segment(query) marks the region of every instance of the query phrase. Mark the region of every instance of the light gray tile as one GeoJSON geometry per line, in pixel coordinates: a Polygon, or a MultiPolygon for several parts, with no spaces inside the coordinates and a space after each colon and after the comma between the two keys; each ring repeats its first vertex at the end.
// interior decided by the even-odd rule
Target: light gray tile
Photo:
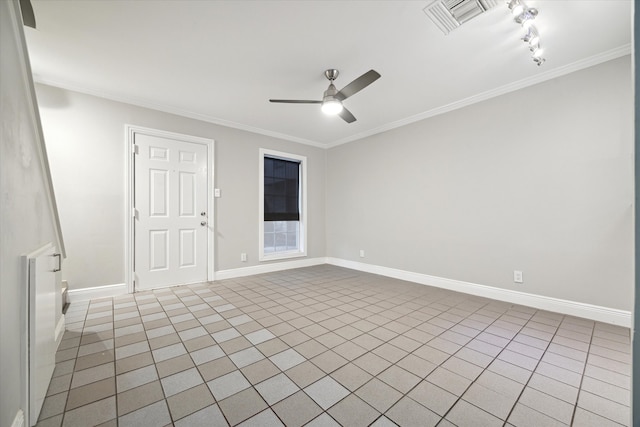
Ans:
{"type": "Polygon", "coordinates": [[[73,375],[73,379],[71,383],[71,388],[75,388],[97,381],[111,377],[115,375],[114,367],[114,363],[105,363],[105,364],[94,367],[80,371],[76,371],[73,375]]]}
{"type": "MultiPolygon", "coordinates": [[[[270,408],[263,411],[243,422],[238,425],[238,427],[284,427],[284,425],[270,408]]],[[[306,425],[309,426],[309,424],[306,425]]]]}
{"type": "Polygon", "coordinates": [[[305,427],[341,427],[341,424],[335,421],[331,416],[326,413],[323,413],[317,417],[307,424],[305,424],[305,427]]]}
{"type": "Polygon", "coordinates": [[[200,323],[204,325],[206,325],[224,320],[219,314],[215,314],[211,315],[199,318],[200,323]]]}
{"type": "Polygon", "coordinates": [[[256,331],[255,331],[245,335],[245,336],[252,344],[256,345],[261,343],[272,339],[276,337],[273,333],[266,329],[261,329],[256,331]]]}
{"type": "Polygon", "coordinates": [[[269,405],[273,405],[283,399],[293,394],[299,390],[299,387],[284,374],[281,373],[262,382],[256,385],[255,388],[269,405]]]}
{"type": "Polygon", "coordinates": [[[289,349],[284,351],[269,357],[269,358],[280,370],[284,371],[307,360],[293,349],[289,349]]]}
{"type": "Polygon", "coordinates": [[[197,350],[190,353],[190,355],[196,365],[200,365],[207,362],[223,357],[225,354],[222,350],[219,345],[214,345],[197,350]]]}
{"type": "Polygon", "coordinates": [[[242,368],[246,366],[250,365],[265,358],[263,354],[258,350],[254,347],[250,347],[240,351],[233,354],[229,355],[229,357],[234,363],[238,368],[242,368]]]}
{"type": "Polygon", "coordinates": [[[64,413],[63,427],[83,427],[89,425],[95,425],[95,426],[116,418],[116,398],[112,396],[108,398],[86,405],[64,413]]]}
{"type": "MultiPolygon", "coordinates": [[[[577,400],[578,392],[577,388],[551,378],[535,373],[534,372],[527,386],[535,389],[574,405],[577,400]]],[[[586,376],[583,380],[583,382],[588,378],[586,376]]]]}
{"type": "Polygon", "coordinates": [[[574,419],[574,425],[582,427],[620,427],[620,424],[615,422],[611,420],[583,409],[584,408],[577,407],[575,412],[574,419]]]}
{"type": "Polygon", "coordinates": [[[228,328],[211,334],[212,336],[216,341],[216,342],[221,343],[232,339],[241,336],[241,334],[234,328],[228,328]]]}
{"type": "Polygon", "coordinates": [[[380,413],[356,396],[351,394],[336,404],[327,411],[333,418],[339,422],[339,425],[358,427],[358,426],[365,427],[369,426],[374,420],[380,416],[380,413]]]}
{"type": "Polygon", "coordinates": [[[208,332],[202,327],[195,327],[197,328],[193,328],[178,332],[178,334],[183,341],[185,341],[196,338],[201,336],[208,335],[208,332]]]}
{"type": "Polygon", "coordinates": [[[578,402],[578,406],[590,412],[592,412],[616,422],[624,425],[628,424],[630,417],[629,407],[623,405],[582,390],[579,395],[578,402]]]}
{"type": "Polygon", "coordinates": [[[128,345],[121,347],[116,348],[115,353],[117,359],[122,359],[128,357],[145,352],[150,351],[149,345],[147,341],[144,341],[128,345]]]}
{"type": "Polygon", "coordinates": [[[417,426],[426,427],[435,426],[441,417],[408,397],[404,397],[389,410],[385,415],[400,426],[417,426]]]}
{"type": "Polygon", "coordinates": [[[586,376],[583,379],[581,387],[582,389],[591,393],[610,400],[625,406],[629,406],[631,401],[631,392],[628,390],[590,377],[586,376]]]}
{"type": "Polygon", "coordinates": [[[78,350],[77,356],[79,357],[99,352],[103,352],[114,348],[114,343],[112,338],[107,340],[102,340],[98,342],[90,344],[85,345],[81,345],[78,350]]]}
{"type": "Polygon", "coordinates": [[[529,387],[526,387],[519,400],[519,403],[553,418],[565,424],[570,424],[573,413],[574,406],[573,405],[549,395],[529,387]]]}
{"type": "Polygon", "coordinates": [[[237,316],[228,319],[229,323],[234,326],[238,326],[253,321],[253,319],[249,316],[245,314],[237,316]]]}
{"type": "Polygon", "coordinates": [[[472,381],[461,376],[439,367],[432,372],[426,379],[430,382],[458,396],[461,396],[472,381]]]}
{"type": "Polygon", "coordinates": [[[441,416],[444,416],[455,403],[458,399],[458,397],[435,385],[427,381],[423,381],[409,392],[408,396],[415,400],[419,403],[441,416]]]}
{"type": "Polygon", "coordinates": [[[251,385],[242,374],[240,371],[234,371],[207,382],[207,384],[216,400],[218,401],[222,400],[251,386],[251,385]]]}
{"type": "Polygon", "coordinates": [[[451,422],[458,426],[491,427],[498,427],[502,426],[504,422],[500,419],[477,407],[464,400],[459,400],[446,416],[446,420],[451,422]]]}
{"type": "Polygon", "coordinates": [[[186,349],[182,343],[175,343],[177,344],[170,345],[153,350],[152,353],[154,359],[156,363],[176,357],[187,353],[186,349]]]}
{"type": "Polygon", "coordinates": [[[162,400],[155,403],[132,412],[123,416],[118,418],[118,426],[121,427],[129,427],[127,426],[135,427],[143,425],[154,426],[163,426],[171,423],[171,418],[167,406],[166,401],[162,400]]]}
{"type": "Polygon", "coordinates": [[[153,364],[142,368],[127,372],[116,377],[117,391],[120,393],[147,383],[154,381],[158,379],[156,368],[153,364]]]}
{"type": "MultiPolygon", "coordinates": [[[[508,419],[509,423],[516,427],[526,427],[530,426],[543,427],[562,427],[567,425],[555,419],[519,403],[517,403],[508,419]]],[[[574,424],[577,426],[582,426],[582,424],[574,424]]]]}
{"type": "Polygon", "coordinates": [[[491,390],[476,383],[473,383],[462,397],[466,401],[483,410],[503,420],[507,418],[518,397],[516,396],[506,396],[495,391],[491,390]]]}
{"type": "Polygon", "coordinates": [[[175,427],[211,427],[209,426],[223,427],[228,426],[228,424],[218,406],[219,405],[212,405],[179,420],[174,422],[175,427]]]}
{"type": "Polygon", "coordinates": [[[195,367],[187,370],[177,373],[161,379],[162,386],[166,397],[168,397],[203,383],[203,380],[199,372],[195,367]]]}
{"type": "Polygon", "coordinates": [[[327,376],[306,387],[304,390],[319,406],[326,410],[333,405],[348,395],[349,391],[332,378],[327,376]]]}

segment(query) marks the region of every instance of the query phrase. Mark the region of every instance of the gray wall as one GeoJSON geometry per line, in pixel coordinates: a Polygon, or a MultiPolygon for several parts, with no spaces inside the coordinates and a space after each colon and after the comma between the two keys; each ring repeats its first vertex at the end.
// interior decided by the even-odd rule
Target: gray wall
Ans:
{"type": "Polygon", "coordinates": [[[215,199],[215,271],[258,265],[258,170],[259,148],[267,148],[307,156],[308,162],[308,257],[325,257],[325,202],[324,179],[326,151],[321,149],[165,113],[44,85],[36,86],[46,140],[68,256],[62,276],[69,281],[70,289],[86,288],[124,283],[124,259],[125,237],[124,214],[126,179],[124,124],[140,126],[208,138],[215,140],[215,186],[221,189],[222,197],[215,199]],[[248,253],[248,263],[240,262],[240,252],[248,253]]]}
{"type": "Polygon", "coordinates": [[[18,2],[0,1],[0,113],[0,427],[9,427],[21,406],[21,399],[26,387],[21,370],[23,339],[22,334],[26,325],[26,291],[21,256],[38,249],[48,243],[56,244],[55,220],[49,207],[47,196],[48,186],[48,176],[41,163],[39,148],[42,147],[37,125],[33,120],[37,115],[29,101],[33,91],[30,74],[23,71],[29,69],[19,51],[26,52],[21,25],[17,25],[15,18],[19,19],[19,12],[14,14],[18,2]]]}
{"type": "Polygon", "coordinates": [[[628,56],[493,99],[329,150],[327,160],[327,250],[328,256],[524,292],[631,311],[633,296],[633,218],[632,109],[631,62],[628,56]],[[516,269],[524,272],[524,285],[513,284],[513,273],[516,269]],[[359,259],[358,250],[364,248],[366,257],[359,259]]]}

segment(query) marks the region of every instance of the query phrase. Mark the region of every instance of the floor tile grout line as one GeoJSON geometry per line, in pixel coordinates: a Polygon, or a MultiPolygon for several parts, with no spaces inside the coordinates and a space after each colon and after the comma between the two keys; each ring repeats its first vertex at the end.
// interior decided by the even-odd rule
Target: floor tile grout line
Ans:
{"type": "MultiPolygon", "coordinates": [[[[274,316],[278,318],[280,322],[271,326],[282,324],[289,324],[289,321],[295,319],[305,319],[311,322],[311,325],[320,323],[324,320],[313,320],[309,317],[314,317],[317,319],[323,319],[315,314],[321,313],[329,309],[337,309],[341,311],[345,314],[349,313],[349,309],[354,310],[364,310],[357,316],[358,320],[349,321],[346,325],[352,326],[357,321],[366,320],[372,315],[377,314],[383,316],[372,324],[376,326],[372,329],[354,327],[358,332],[357,336],[350,338],[346,338],[346,335],[341,337],[345,343],[350,342],[355,345],[353,340],[359,336],[368,335],[371,330],[382,328],[388,331],[391,335],[380,340],[380,344],[372,348],[366,347],[367,351],[362,354],[372,353],[381,346],[389,344],[400,349],[405,354],[400,360],[404,359],[408,354],[413,354],[417,349],[409,351],[405,349],[410,347],[400,346],[401,342],[395,343],[390,342],[399,337],[404,337],[407,339],[416,341],[421,347],[438,337],[461,347],[436,366],[440,367],[454,356],[456,356],[467,344],[461,345],[457,343],[462,341],[455,339],[448,340],[456,337],[440,337],[447,332],[453,332],[459,334],[462,332],[452,330],[475,313],[487,310],[482,316],[491,316],[491,323],[485,324],[483,329],[479,330],[474,327],[472,329],[479,331],[476,335],[472,336],[462,333],[468,339],[467,343],[478,338],[482,342],[488,342],[476,337],[484,332],[491,334],[493,331],[489,332],[485,330],[492,326],[496,326],[496,322],[507,322],[518,327],[516,331],[509,327],[503,327],[509,325],[501,325],[497,326],[508,331],[512,335],[506,344],[502,345],[500,352],[494,356],[489,356],[493,362],[506,350],[508,346],[516,340],[517,336],[521,334],[523,329],[533,321],[537,320],[543,325],[551,326],[552,323],[543,319],[536,319],[537,315],[546,311],[536,310],[530,313],[526,311],[512,310],[520,305],[506,305],[498,301],[487,299],[477,299],[472,296],[461,296],[456,293],[452,293],[447,296],[447,292],[415,292],[415,288],[402,288],[407,290],[400,295],[393,295],[383,289],[380,282],[374,282],[368,292],[366,288],[369,284],[363,277],[350,283],[345,278],[325,278],[321,280],[312,280],[302,279],[290,275],[286,275],[280,280],[274,280],[268,284],[264,294],[267,299],[272,298],[278,304],[277,298],[281,298],[282,302],[280,303],[281,309],[275,309],[271,312],[265,310],[270,316],[274,316]],[[456,322],[449,325],[436,335],[426,341],[407,336],[408,332],[415,330],[432,335],[417,328],[424,324],[435,318],[439,317],[451,322],[451,317],[441,316],[449,312],[459,318],[456,322]],[[347,299],[330,304],[334,301],[341,295],[338,286],[355,285],[355,292],[359,295],[358,300],[347,299]],[[412,297],[427,300],[424,305],[420,308],[410,305],[406,309],[396,310],[410,301],[412,297]],[[321,289],[308,297],[303,295],[305,292],[313,287],[313,281],[319,281],[321,289]],[[322,307],[314,310],[305,312],[301,314],[297,311],[300,307],[294,303],[304,301],[305,307],[309,308],[322,307]],[[483,304],[475,306],[474,311],[469,311],[468,307],[460,307],[472,301],[478,302],[482,300],[483,304]],[[525,314],[529,316],[527,322],[520,324],[515,318],[524,319],[516,313],[525,314]],[[296,286],[298,281],[302,284],[306,280],[309,284],[296,290],[292,289],[296,286]],[[421,309],[432,306],[439,313],[435,315],[426,310],[421,309]],[[367,305],[351,304],[360,300],[368,300],[367,305]],[[287,319],[288,315],[279,316],[287,313],[296,314],[296,317],[287,319]],[[429,300],[433,293],[438,296],[437,300],[429,300]],[[380,303],[384,301],[384,297],[388,299],[390,305],[380,303]],[[515,323],[505,316],[513,316],[515,323]],[[415,317],[411,315],[419,313],[421,314],[415,317]],[[425,314],[431,316],[426,320],[425,314]],[[373,314],[365,315],[367,311],[373,314]],[[305,301],[310,298],[314,301],[305,301]],[[384,323],[379,321],[385,319],[384,323]],[[401,321],[404,319],[408,320],[405,322],[401,321]],[[375,308],[375,312],[370,309],[375,308]],[[446,307],[443,311],[443,306],[446,307]],[[391,329],[391,324],[394,324],[391,329]],[[439,305],[440,302],[444,303],[439,305]]],[[[235,306],[234,313],[223,316],[225,321],[242,314],[246,315],[259,325],[268,330],[270,326],[266,327],[257,320],[252,317],[250,313],[254,312],[255,304],[251,304],[250,299],[252,297],[232,289],[234,285],[242,285],[241,281],[235,281],[230,283],[226,291],[221,295],[235,306]],[[245,311],[244,307],[252,307],[250,311],[245,311]]],[[[574,359],[575,354],[550,351],[550,346],[553,344],[563,346],[565,343],[554,343],[553,341],[560,331],[565,329],[569,332],[582,333],[579,328],[584,327],[584,323],[566,321],[574,317],[568,316],[562,316],[559,324],[555,324],[553,334],[547,342],[545,347],[537,361],[536,365],[533,369],[532,374],[536,370],[545,354],[553,354],[566,359],[581,362],[580,358],[574,359]],[[563,323],[572,327],[562,328],[563,323]]],[[[183,298],[189,298],[198,294],[196,290],[190,289],[188,291],[176,293],[172,292],[175,299],[183,304],[182,309],[185,309],[192,314],[197,321],[198,327],[206,327],[199,320],[201,316],[194,315],[199,310],[191,311],[190,307],[196,305],[195,300],[183,301],[183,298]]],[[[130,334],[119,337],[115,337],[115,330],[135,325],[127,322],[128,318],[123,319],[116,329],[116,310],[127,310],[127,306],[115,309],[116,299],[111,300],[112,308],[111,316],[113,320],[112,325],[113,340],[114,344],[113,349],[114,355],[116,348],[115,342],[130,334]]],[[[591,352],[595,345],[594,342],[595,332],[600,324],[597,322],[591,322],[589,327],[591,332],[589,346],[586,352],[587,360],[584,361],[578,391],[582,392],[582,382],[584,379],[588,360],[592,354],[591,352]]],[[[91,305],[88,305],[84,311],[84,318],[80,340],[76,349],[76,355],[74,359],[74,369],[72,369],[72,377],[75,372],[75,368],[78,357],[79,350],[81,346],[83,333],[87,322],[90,311],[91,305]]],[[[250,286],[241,290],[255,293],[255,289],[263,284],[255,281],[248,282],[250,286]]],[[[184,346],[188,340],[179,333],[193,328],[190,327],[184,328],[179,332],[174,328],[174,332],[178,335],[179,342],[184,346]]],[[[309,336],[306,341],[292,345],[286,344],[289,349],[306,342],[313,340],[324,334],[309,336]]],[[[603,328],[600,332],[598,338],[606,340],[609,334],[615,334],[603,328]]],[[[531,373],[523,387],[523,389],[516,400],[516,404],[524,391],[528,386],[533,377],[531,373]]],[[[393,366],[398,366],[399,369],[404,369],[397,365],[398,361],[394,362],[383,357],[391,365],[385,368],[381,373],[393,366]]],[[[129,303],[137,304],[134,310],[138,310],[138,316],[142,317],[138,303],[134,297],[129,303]]],[[[623,363],[615,359],[610,359],[605,352],[604,356],[598,355],[599,358],[613,361],[623,363]]],[[[326,347],[326,350],[319,355],[331,350],[340,355],[342,355],[334,351],[337,346],[326,347]]],[[[562,369],[566,369],[563,364],[558,362],[557,364],[552,361],[551,364],[562,369]]],[[[509,349],[523,356],[527,356],[526,353],[517,350],[509,349]]],[[[297,332],[307,326],[302,326],[298,327],[291,325],[297,332]]],[[[333,369],[330,373],[323,372],[324,377],[331,375],[337,369],[333,369]]],[[[566,346],[568,350],[583,351],[570,346],[566,346]]],[[[251,343],[265,358],[266,354],[261,350],[251,343]]],[[[532,335],[526,334],[534,339],[540,340],[535,333],[532,335]]],[[[332,416],[324,409],[318,416],[326,413],[330,418],[332,416]]],[[[347,364],[352,362],[356,359],[345,358],[347,364]]],[[[408,395],[412,389],[403,394],[401,391],[401,398],[408,395]]],[[[327,332],[335,332],[338,328],[331,329],[327,328],[327,332]]],[[[577,402],[573,407],[573,417],[577,408],[577,402]]],[[[148,343],[149,338],[146,335],[147,330],[142,328],[148,343]]],[[[162,304],[159,304],[165,314],[166,316],[166,310],[162,304]]],[[[533,328],[544,333],[544,328],[533,328]]],[[[187,350],[193,363],[192,352],[187,350]]],[[[127,305],[127,299],[123,299],[122,304],[127,305]]],[[[480,366],[482,373],[488,369],[480,366]]],[[[310,361],[313,357],[307,358],[305,355],[305,360],[310,361]]],[[[514,404],[507,418],[511,413],[516,405],[514,404]]],[[[529,345],[532,343],[522,342],[523,345],[529,345]]],[[[475,363],[467,361],[467,363],[477,366],[475,363]]],[[[381,418],[385,414],[383,413],[375,419],[381,418]]],[[[213,308],[212,304],[206,302],[209,307],[213,308]]],[[[612,345],[619,341],[611,340],[612,345]]],[[[503,335],[495,334],[499,337],[506,338],[503,335]]],[[[240,332],[243,337],[248,333],[240,332]]],[[[254,390],[256,386],[249,382],[254,390]]],[[[72,379],[71,377],[69,384],[69,391],[72,379]]],[[[461,396],[458,396],[456,402],[460,400],[461,396]]],[[[187,287],[180,287],[179,289],[183,290],[187,287]]],[[[117,314],[125,314],[126,311],[121,312],[117,314]]],[[[65,402],[65,413],[66,411],[67,402],[65,402]]],[[[603,370],[610,370],[606,366],[603,370]]],[[[347,396],[355,393],[351,391],[347,396]]],[[[374,275],[365,278],[377,277],[374,275]]],[[[217,345],[221,344],[214,339],[217,345]]],[[[425,376],[419,383],[427,378],[425,376]]],[[[266,407],[272,408],[271,404],[266,407]]],[[[351,277],[358,277],[356,274],[351,277]]],[[[230,325],[235,328],[237,325],[230,325]]],[[[113,362],[116,363],[115,356],[113,362]]],[[[569,338],[570,334],[565,336],[569,338]]],[[[379,374],[372,377],[378,377],[379,374]]],[[[346,295],[345,291],[342,295],[346,295]]],[[[158,373],[156,365],[156,373],[158,373]]],[[[440,422],[445,418],[443,417],[440,422]]]]}
{"type": "MultiPolygon", "coordinates": [[[[549,341],[543,353],[540,358],[537,362],[528,379],[518,396],[514,404],[506,418],[505,423],[507,422],[509,418],[512,414],[515,408],[519,402],[523,394],[540,364],[542,363],[542,360],[552,342],[567,316],[563,314],[561,322],[560,320],[553,335],[549,341]]],[[[533,408],[529,408],[537,412],[540,412],[533,408]]],[[[557,421],[562,422],[554,418],[550,416],[550,417],[557,421]]],[[[541,393],[548,394],[541,391],[541,393]]],[[[577,401],[574,407],[577,405],[577,401]]],[[[548,395],[552,397],[554,396],[548,395]]],[[[573,415],[572,418],[573,421],[573,415]]]]}
{"type": "Polygon", "coordinates": [[[591,331],[590,343],[589,341],[589,347],[580,378],[580,383],[578,387],[578,392],[576,396],[576,401],[572,411],[571,418],[571,425],[573,425],[578,406],[578,403],[580,399],[580,395],[582,391],[582,387],[585,374],[587,367],[592,341],[593,343],[593,334],[595,330],[595,321],[591,331]]]}
{"type": "MultiPolygon", "coordinates": [[[[481,374],[480,374],[473,380],[472,380],[462,393],[458,396],[456,400],[449,408],[442,417],[442,419],[446,419],[446,417],[457,404],[461,400],[465,400],[461,398],[470,388],[477,380],[481,374]]],[[[505,345],[499,353],[494,356],[492,362],[498,360],[498,356],[502,353],[513,340],[517,334],[517,332],[510,341],[509,339],[509,343],[505,345]]],[[[486,332],[486,330],[502,317],[505,313],[498,317],[491,323],[486,326],[478,335],[483,332],[486,332]]],[[[439,365],[440,367],[448,360],[456,354],[463,348],[466,346],[463,346],[459,349],[448,358],[439,365]]],[[[482,408],[476,406],[469,402],[466,402],[476,407],[480,410],[485,412],[497,418],[499,418],[495,415],[490,413],[482,408]]],[[[504,421],[502,420],[504,426],[506,424],[508,417],[511,414],[509,413],[504,421]]],[[[538,311],[536,310],[531,316],[529,320],[535,316],[538,311]]],[[[518,331],[518,332],[525,328],[523,324],[518,331]]],[[[489,365],[487,367],[483,369],[482,373],[487,370],[489,365]]],[[[476,312],[481,310],[479,308],[476,312]]],[[[494,335],[489,332],[486,333],[494,335]]]]}

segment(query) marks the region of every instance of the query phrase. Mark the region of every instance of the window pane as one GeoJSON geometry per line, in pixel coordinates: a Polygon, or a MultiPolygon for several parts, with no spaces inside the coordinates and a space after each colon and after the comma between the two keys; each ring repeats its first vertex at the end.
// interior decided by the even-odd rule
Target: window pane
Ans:
{"type": "Polygon", "coordinates": [[[264,221],[291,220],[299,220],[300,216],[299,207],[300,183],[299,181],[300,167],[300,162],[294,161],[264,157],[264,221]]]}
{"type": "Polygon", "coordinates": [[[275,251],[274,242],[275,244],[275,236],[273,233],[269,233],[265,232],[264,235],[264,249],[265,253],[269,252],[270,253],[275,251]]]}
{"type": "Polygon", "coordinates": [[[297,232],[293,232],[291,233],[287,233],[287,249],[290,250],[294,250],[298,249],[298,236],[297,232]]]}
{"type": "Polygon", "coordinates": [[[276,251],[279,251],[286,250],[287,242],[287,234],[285,233],[275,233],[275,245],[276,251]]]}

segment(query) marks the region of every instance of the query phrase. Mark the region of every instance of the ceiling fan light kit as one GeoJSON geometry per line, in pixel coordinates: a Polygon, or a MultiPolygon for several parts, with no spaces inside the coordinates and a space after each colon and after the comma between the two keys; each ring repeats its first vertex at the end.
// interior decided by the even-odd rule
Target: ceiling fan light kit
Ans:
{"type": "Polygon", "coordinates": [[[534,24],[534,20],[538,14],[538,10],[535,8],[531,8],[526,5],[523,0],[508,0],[507,3],[509,9],[514,17],[514,21],[522,26],[525,30],[525,34],[521,39],[529,45],[529,49],[532,55],[532,58],[536,65],[540,66],[545,62],[545,58],[543,56],[543,50],[540,45],[540,37],[537,29],[534,24]]]}
{"type": "Polygon", "coordinates": [[[324,93],[323,100],[321,106],[321,111],[328,115],[336,115],[340,113],[344,108],[341,101],[335,97],[338,92],[333,82],[339,75],[339,71],[335,69],[329,69],[324,72],[326,78],[330,80],[330,84],[328,88],[324,93]]]}
{"type": "Polygon", "coordinates": [[[325,90],[322,101],[310,100],[269,99],[273,103],[312,104],[321,104],[321,111],[328,115],[339,115],[345,122],[351,123],[357,120],[354,115],[344,107],[343,101],[368,86],[382,76],[374,70],[370,70],[354,80],[338,92],[334,84],[334,80],[338,77],[339,73],[338,69],[327,69],[324,73],[325,77],[330,81],[329,87],[325,90]]]}

